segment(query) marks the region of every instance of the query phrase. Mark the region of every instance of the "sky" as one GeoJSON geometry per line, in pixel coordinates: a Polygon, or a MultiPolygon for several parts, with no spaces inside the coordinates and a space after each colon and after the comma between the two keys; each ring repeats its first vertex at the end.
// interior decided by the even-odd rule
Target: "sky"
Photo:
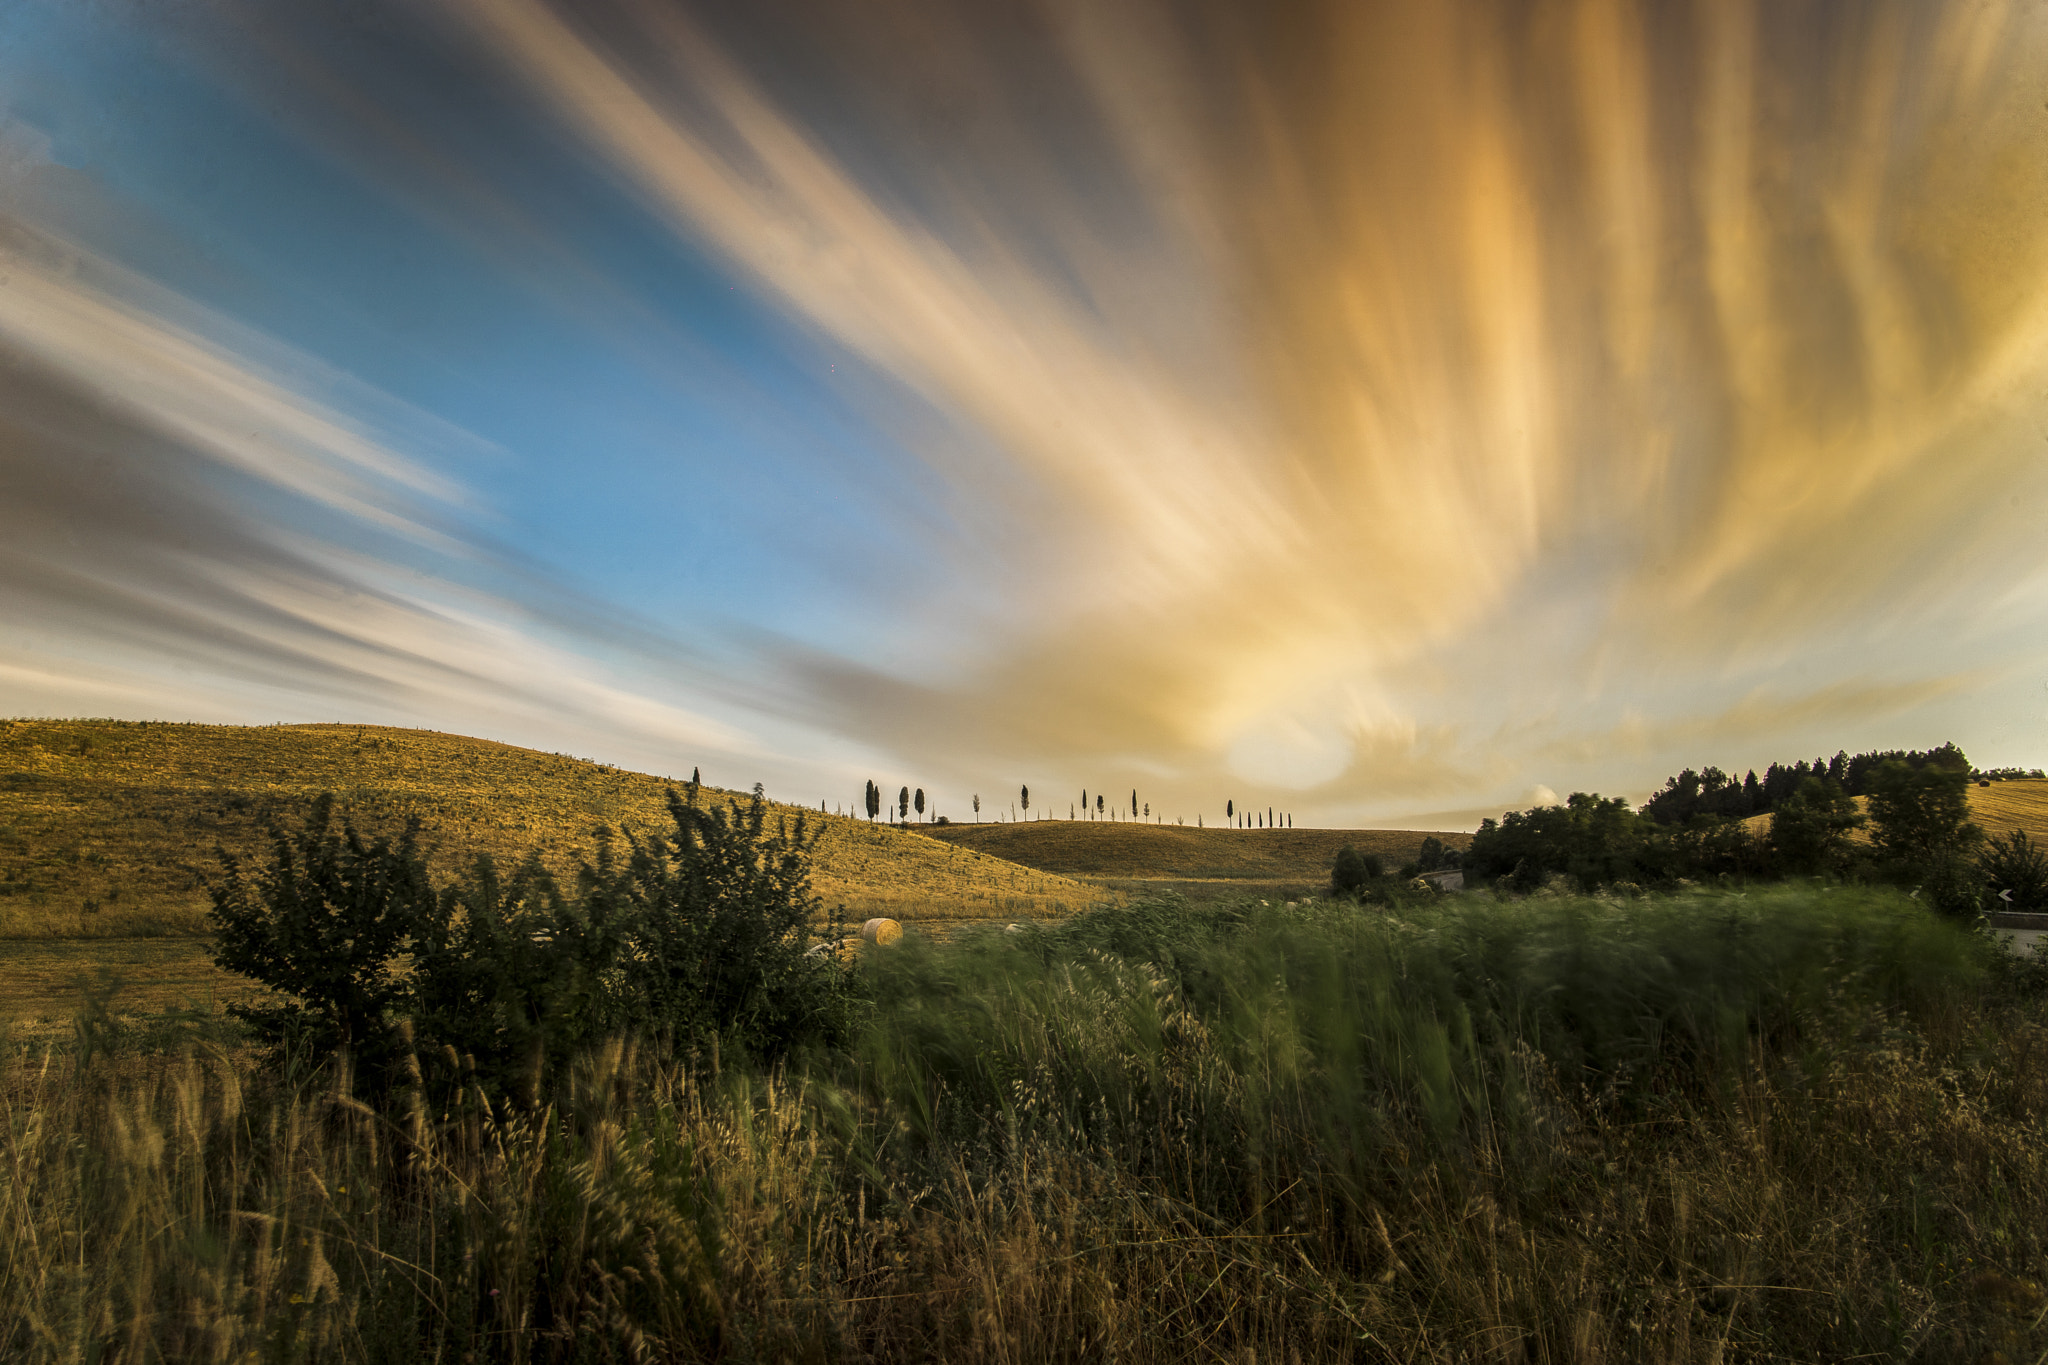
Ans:
{"type": "Polygon", "coordinates": [[[1190,824],[1269,805],[1305,825],[1456,829],[1578,789],[1643,800],[1672,772],[1958,742],[1980,767],[2048,765],[2048,7],[2016,0],[1376,3],[1365,0],[764,0],[746,5],[534,0],[0,0],[0,715],[422,725],[851,810],[868,781],[925,788],[942,814],[1067,813],[1085,788],[1190,824]]]}

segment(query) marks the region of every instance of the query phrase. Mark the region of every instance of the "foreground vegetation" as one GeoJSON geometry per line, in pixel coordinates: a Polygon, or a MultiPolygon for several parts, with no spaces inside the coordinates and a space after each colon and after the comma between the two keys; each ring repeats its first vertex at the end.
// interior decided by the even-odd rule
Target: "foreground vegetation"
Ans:
{"type": "Polygon", "coordinates": [[[1892,890],[1810,885],[1639,899],[1444,897],[1393,906],[1144,903],[1033,929],[870,953],[854,969],[863,1008],[849,1046],[742,1065],[710,1037],[694,1053],[619,1040],[586,1049],[522,1104],[446,1057],[372,1102],[344,1065],[300,1056],[262,1072],[213,1024],[183,1044],[130,1039],[89,1016],[68,1052],[11,1051],[0,1143],[0,1355],[25,1361],[802,1359],[1093,1360],[2034,1360],[2048,1345],[2039,1282],[2048,1268],[2048,1002],[2042,971],[1892,890]]]}

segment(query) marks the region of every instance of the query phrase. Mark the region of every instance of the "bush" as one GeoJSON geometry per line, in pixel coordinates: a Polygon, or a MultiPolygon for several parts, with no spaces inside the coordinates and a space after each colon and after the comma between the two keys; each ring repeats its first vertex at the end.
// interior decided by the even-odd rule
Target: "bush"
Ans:
{"type": "Polygon", "coordinates": [[[389,1051],[391,1014],[408,993],[397,964],[419,926],[433,913],[435,897],[417,845],[418,821],[409,822],[395,847],[382,837],[366,847],[351,823],[344,821],[339,835],[332,830],[332,795],[323,793],[314,803],[301,833],[289,837],[272,825],[269,867],[251,875],[235,856],[220,852],[225,877],[210,889],[217,966],[255,978],[288,999],[280,1005],[233,1006],[230,1010],[274,1046],[304,1047],[321,1053],[343,1048],[371,1061],[389,1051]]]}
{"type": "Polygon", "coordinates": [[[1362,895],[1370,882],[1384,876],[1384,865],[1377,854],[1361,854],[1353,845],[1345,845],[1334,861],[1331,877],[1332,894],[1341,897],[1362,895]]]}
{"type": "Polygon", "coordinates": [[[1978,870],[1994,895],[2001,890],[2010,892],[2010,899],[2000,897],[1990,908],[2024,912],[2048,911],[2048,855],[2031,842],[2025,831],[2016,828],[2009,838],[1991,838],[1988,852],[1978,860],[1978,870]]]}
{"type": "MultiPolygon", "coordinates": [[[[758,786],[745,812],[732,800],[723,811],[699,807],[694,784],[685,798],[669,792],[669,809],[676,831],[641,842],[629,838],[630,855],[620,864],[603,845],[598,866],[584,869],[580,904],[588,920],[617,924],[621,951],[616,964],[622,1008],[612,1026],[661,1033],[676,1041],[704,1042],[714,1035],[760,1058],[773,1059],[805,1044],[839,1045],[851,1034],[853,1001],[850,973],[829,955],[809,955],[809,934],[823,907],[810,888],[810,850],[804,819],[767,833],[766,808],[758,786]]],[[[839,938],[844,922],[835,917],[827,938],[839,938]]]]}
{"type": "Polygon", "coordinates": [[[419,1050],[450,1053],[495,1088],[537,1098],[539,1079],[575,1052],[608,1037],[630,1033],[685,1047],[721,1044],[768,1061],[807,1045],[838,1045],[850,1037],[855,1000],[847,967],[806,950],[821,905],[811,891],[805,822],[768,832],[760,792],[746,809],[704,810],[693,783],[686,798],[669,792],[674,834],[628,840],[624,858],[602,828],[596,864],[580,866],[574,893],[566,895],[534,856],[505,881],[486,857],[467,877],[435,893],[416,848],[416,823],[394,847],[381,840],[366,848],[351,826],[331,833],[331,795],[319,798],[304,832],[293,839],[275,833],[271,869],[254,879],[225,854],[226,880],[214,893],[219,966],[253,977],[288,998],[286,1004],[237,1009],[270,1040],[352,1051],[361,1063],[389,1060],[404,1018],[419,1050]]]}

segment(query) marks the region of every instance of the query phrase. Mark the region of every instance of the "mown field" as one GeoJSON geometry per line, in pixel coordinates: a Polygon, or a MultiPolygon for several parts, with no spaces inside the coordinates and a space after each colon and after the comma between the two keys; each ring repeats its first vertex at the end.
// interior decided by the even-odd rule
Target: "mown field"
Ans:
{"type": "MultiPolygon", "coordinates": [[[[2048,842],[2048,779],[2011,779],[1991,782],[1988,786],[1971,785],[1967,791],[1972,820],[1983,828],[1988,835],[2007,836],[2015,829],[2023,830],[2037,843],[2048,842]]],[[[1743,823],[1754,834],[1768,833],[1771,816],[1767,813],[1747,818],[1743,823]]],[[[1869,842],[1872,833],[1867,826],[1852,833],[1850,837],[1857,842],[1869,842]]],[[[1858,809],[1867,809],[1867,797],[1856,797],[1858,809]]]]}
{"type": "Polygon", "coordinates": [[[584,1361],[1331,1362],[2036,1362],[2048,1347],[2048,962],[2021,963],[1894,891],[1808,886],[1624,900],[1458,896],[1399,906],[1134,903],[1014,935],[988,928],[861,956],[867,1020],[850,1050],[767,1071],[610,1045],[552,1080],[542,1109],[411,1084],[361,1099],[339,1069],[259,1072],[211,1025],[187,1041],[89,1025],[74,1044],[0,1052],[0,1357],[11,1361],[574,1362],[584,1361]]]}
{"type": "MultiPolygon", "coordinates": [[[[329,790],[365,831],[396,832],[414,814],[424,822],[429,863],[437,877],[453,876],[484,852],[508,866],[535,849],[559,873],[592,852],[595,827],[665,829],[668,779],[483,740],[423,731],[344,725],[241,727],[122,722],[0,721],[0,939],[51,937],[129,938],[199,932],[208,903],[203,880],[216,866],[215,847],[243,854],[260,849],[268,820],[294,829],[316,794],[329,790]]],[[[1051,916],[1076,911],[1101,897],[1098,890],[1058,876],[933,842],[902,829],[771,802],[771,819],[804,817],[818,833],[813,883],[821,898],[859,918],[885,914],[907,921],[1051,916]]]]}
{"type": "MultiPolygon", "coordinates": [[[[203,1007],[246,994],[246,982],[213,969],[205,928],[206,878],[218,868],[217,847],[243,855],[263,850],[268,821],[295,830],[316,795],[327,790],[366,833],[396,834],[410,815],[422,820],[428,862],[438,880],[453,877],[485,852],[507,867],[535,850],[560,874],[593,853],[595,827],[667,830],[666,779],[571,757],[434,732],[351,725],[244,727],[104,721],[0,721],[0,1017],[44,1029],[67,1018],[86,992],[119,982],[114,1008],[128,1013],[203,1007]]],[[[771,802],[771,819],[803,817],[818,835],[812,885],[828,906],[843,905],[853,921],[883,914],[928,932],[983,919],[1051,918],[1076,912],[1104,898],[1103,889],[892,827],[771,802]]],[[[706,792],[707,799],[747,801],[749,794],[706,792]]]]}
{"type": "MultiPolygon", "coordinates": [[[[1380,855],[1390,870],[1413,858],[1429,831],[1274,829],[1209,829],[1125,821],[1052,820],[992,824],[963,824],[923,827],[921,832],[946,843],[1121,892],[1151,894],[1171,891],[1199,901],[1255,896],[1285,900],[1327,891],[1331,865],[1346,844],[1380,855]]],[[[1438,832],[1434,835],[1448,847],[1463,849],[1470,841],[1470,833],[1438,832]]]]}

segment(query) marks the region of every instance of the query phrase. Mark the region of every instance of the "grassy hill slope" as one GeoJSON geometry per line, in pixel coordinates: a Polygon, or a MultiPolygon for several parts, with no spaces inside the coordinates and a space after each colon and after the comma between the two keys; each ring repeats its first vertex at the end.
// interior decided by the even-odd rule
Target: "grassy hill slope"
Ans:
{"type": "MultiPolygon", "coordinates": [[[[2048,779],[2012,779],[1992,782],[1989,786],[1971,786],[1968,790],[1971,818],[1990,836],[2008,837],[2014,829],[2024,830],[2035,843],[2048,843],[2048,779]]],[[[1743,824],[1752,834],[1768,835],[1771,815],[1766,813],[1746,818],[1743,824]]],[[[1872,834],[1867,826],[1851,835],[1852,839],[1867,842],[1872,834]]],[[[1857,808],[1867,810],[1868,798],[1856,797],[1857,808]]]]}
{"type": "MultiPolygon", "coordinates": [[[[597,825],[667,831],[666,780],[566,756],[437,732],[333,724],[244,727],[131,722],[0,720],[0,939],[144,936],[198,932],[208,903],[202,878],[217,869],[216,846],[243,853],[261,849],[266,821],[295,829],[317,793],[330,790],[365,832],[396,832],[413,813],[422,819],[430,866],[446,878],[486,851],[505,865],[535,849],[560,873],[593,849],[597,825]]],[[[803,816],[818,833],[813,884],[828,905],[844,903],[853,919],[882,914],[910,921],[1046,916],[1076,911],[1103,898],[1098,889],[969,848],[936,843],[913,832],[771,802],[771,818],[803,816]]]]}
{"type": "MultiPolygon", "coordinates": [[[[1392,867],[1413,857],[1428,833],[1409,831],[1299,829],[1210,829],[1132,822],[1053,820],[922,827],[932,838],[1042,870],[1121,890],[1172,889],[1197,897],[1265,891],[1289,896],[1327,886],[1331,864],[1346,843],[1379,855],[1392,867]]],[[[1469,833],[1439,832],[1436,836],[1448,846],[1463,848],[1471,838],[1469,833]]]]}

